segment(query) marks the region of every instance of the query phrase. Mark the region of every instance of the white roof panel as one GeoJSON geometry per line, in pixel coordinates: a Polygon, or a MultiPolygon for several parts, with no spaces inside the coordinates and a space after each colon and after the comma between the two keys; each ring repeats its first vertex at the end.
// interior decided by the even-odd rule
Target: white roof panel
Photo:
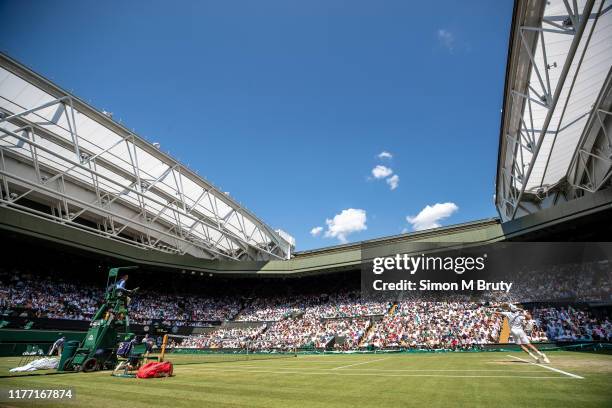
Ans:
{"type": "MultiPolygon", "coordinates": [[[[191,229],[193,235],[225,252],[247,247],[264,257],[285,257],[289,250],[289,244],[230,198],[216,189],[182,165],[170,159],[151,145],[128,131],[117,131],[121,126],[105,118],[100,120],[101,115],[92,116],[79,108],[84,102],[75,100],[74,110],[61,103],[39,108],[35,111],[20,117],[44,131],[36,138],[41,147],[49,148],[50,152],[39,151],[40,162],[59,172],[75,167],[70,161],[85,163],[94,156],[100,185],[105,191],[122,195],[118,203],[140,205],[139,193],[130,190],[140,191],[144,200],[144,208],[154,218],[168,205],[159,218],[187,230],[191,229]],[[200,226],[197,222],[201,217],[212,226],[200,226]],[[74,145],[72,132],[75,128],[78,146],[74,145]],[[143,183],[140,187],[136,181],[138,176],[143,183]],[[79,158],[76,153],[77,147],[81,153],[79,158]]],[[[0,67],[0,107],[15,115],[53,101],[58,98],[3,67],[0,67]]],[[[29,146],[20,146],[24,143],[12,136],[0,137],[0,146],[11,146],[11,151],[30,157],[29,146]]],[[[67,174],[83,182],[93,184],[91,171],[77,167],[67,174]]],[[[0,122],[0,128],[14,130],[17,126],[6,122],[0,122]]]]}

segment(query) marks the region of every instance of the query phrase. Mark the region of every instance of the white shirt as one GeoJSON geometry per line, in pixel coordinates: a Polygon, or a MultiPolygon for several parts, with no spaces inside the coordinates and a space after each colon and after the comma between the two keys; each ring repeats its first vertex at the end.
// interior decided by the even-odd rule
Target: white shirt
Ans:
{"type": "Polygon", "coordinates": [[[516,312],[501,312],[502,314],[508,318],[508,320],[511,330],[520,329],[522,329],[525,318],[522,313],[523,312],[518,311],[516,312]]]}

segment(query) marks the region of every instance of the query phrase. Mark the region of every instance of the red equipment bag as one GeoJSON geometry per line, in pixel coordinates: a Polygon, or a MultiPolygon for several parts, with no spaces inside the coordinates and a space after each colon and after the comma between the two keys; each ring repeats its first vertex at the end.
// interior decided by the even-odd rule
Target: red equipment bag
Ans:
{"type": "Polygon", "coordinates": [[[171,362],[168,361],[164,362],[150,362],[144,365],[138,370],[137,375],[138,378],[149,378],[168,377],[172,376],[173,370],[173,366],[171,362]]]}

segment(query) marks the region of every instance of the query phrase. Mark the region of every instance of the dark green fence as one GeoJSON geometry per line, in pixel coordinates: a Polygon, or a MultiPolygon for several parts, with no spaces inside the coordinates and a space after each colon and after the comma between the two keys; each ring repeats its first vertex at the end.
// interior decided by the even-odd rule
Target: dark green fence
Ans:
{"type": "Polygon", "coordinates": [[[0,329],[0,357],[21,355],[26,349],[28,345],[34,345],[40,348],[46,353],[51,345],[60,337],[65,336],[67,341],[72,340],[81,341],[87,332],[65,331],[27,330],[6,329],[0,329]]]}

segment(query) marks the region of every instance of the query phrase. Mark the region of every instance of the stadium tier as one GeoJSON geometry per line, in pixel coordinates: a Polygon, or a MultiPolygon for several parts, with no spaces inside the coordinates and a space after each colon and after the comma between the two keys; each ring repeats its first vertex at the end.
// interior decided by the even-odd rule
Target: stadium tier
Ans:
{"type": "MultiPolygon", "coordinates": [[[[153,271],[133,274],[134,285],[140,287],[139,293],[133,296],[128,306],[132,329],[141,335],[149,333],[159,341],[165,332],[183,336],[170,342],[169,349],[249,349],[253,351],[413,349],[418,350],[436,350],[478,349],[499,343],[504,321],[491,310],[509,300],[503,293],[484,302],[474,302],[467,299],[439,302],[422,299],[389,301],[364,299],[359,292],[359,274],[347,272],[286,280],[247,278],[220,278],[187,274],[165,275],[161,277],[153,271]]],[[[104,297],[104,273],[86,258],[73,257],[73,264],[51,269],[46,263],[23,259],[0,269],[0,312],[6,329],[21,329],[29,324],[29,329],[86,330],[104,297]],[[98,271],[83,276],[79,270],[98,271]]],[[[596,303],[572,302],[578,292],[594,284],[585,278],[583,287],[555,287],[554,302],[546,299],[544,284],[535,279],[528,285],[535,288],[535,293],[522,295],[535,297],[524,304],[531,312],[535,324],[531,332],[532,338],[542,342],[606,342],[612,340],[612,323],[609,305],[612,300],[612,286],[599,285],[598,295],[609,301],[596,303]],[[558,290],[564,294],[566,302],[559,302],[558,290]]],[[[51,251],[40,249],[47,261],[58,259],[51,251]]],[[[581,269],[582,265],[573,265],[557,272],[568,275],[570,268],[581,269]]]]}

